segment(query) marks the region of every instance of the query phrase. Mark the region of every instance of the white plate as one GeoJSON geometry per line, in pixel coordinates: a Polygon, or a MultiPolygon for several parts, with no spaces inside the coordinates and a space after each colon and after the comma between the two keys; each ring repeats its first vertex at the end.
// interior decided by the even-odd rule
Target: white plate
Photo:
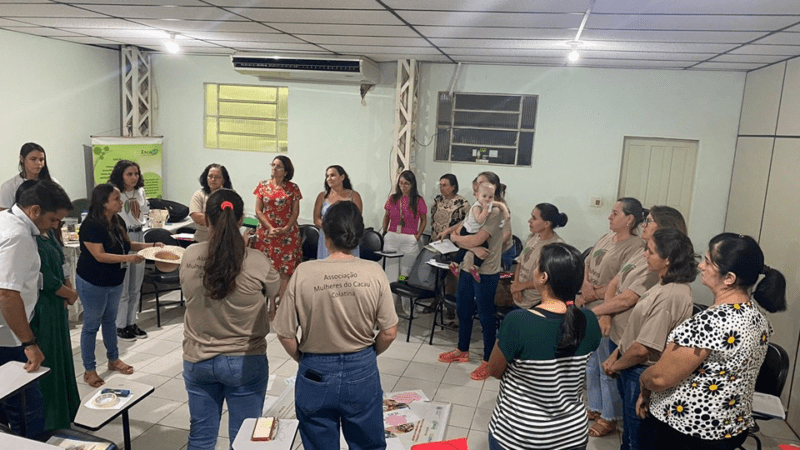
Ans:
{"type": "Polygon", "coordinates": [[[143,249],[138,252],[138,254],[146,259],[155,261],[160,262],[172,264],[180,264],[185,249],[181,247],[177,246],[165,246],[163,247],[152,247],[143,249]],[[179,259],[175,260],[171,260],[159,258],[154,255],[161,252],[166,251],[179,257],[179,259]]]}

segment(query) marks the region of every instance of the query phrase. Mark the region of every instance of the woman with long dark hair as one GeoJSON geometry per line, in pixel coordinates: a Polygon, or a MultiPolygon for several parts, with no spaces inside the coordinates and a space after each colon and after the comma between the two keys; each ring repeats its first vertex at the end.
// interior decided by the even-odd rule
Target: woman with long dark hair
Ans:
{"type": "Polygon", "coordinates": [[[227,402],[229,414],[229,437],[232,444],[244,419],[259,416],[262,411],[269,373],[266,352],[266,336],[269,331],[267,299],[278,293],[280,278],[267,257],[258,250],[246,248],[239,230],[243,221],[243,201],[237,193],[228,189],[219,189],[209,196],[205,211],[210,233],[209,241],[191,245],[186,250],[181,261],[180,276],[181,284],[186,300],[183,349],[183,375],[189,399],[190,420],[189,449],[215,448],[223,403],[227,402]]]}
{"type": "Polygon", "coordinates": [[[232,184],[227,169],[222,165],[214,163],[207,165],[199,178],[201,189],[195,192],[192,197],[189,204],[189,214],[195,225],[194,241],[199,242],[206,242],[209,238],[209,233],[206,226],[205,213],[205,208],[209,195],[217,190],[222,188],[229,189],[233,189],[232,184]]]}
{"type": "Polygon", "coordinates": [[[19,174],[14,176],[5,182],[0,187],[0,211],[11,208],[14,203],[16,193],[22,183],[27,180],[46,180],[57,181],[51,178],[46,162],[45,150],[38,144],[30,142],[23,145],[20,150],[19,159],[19,174]]]}
{"type": "Polygon", "coordinates": [[[618,389],[622,397],[624,429],[621,450],[651,449],[656,436],[651,427],[637,417],[635,407],[640,391],[640,375],[651,365],[657,361],[667,342],[667,335],[679,324],[692,315],[693,299],[690,284],[696,279],[697,265],[692,244],[688,237],[677,229],[663,228],[655,231],[647,242],[646,258],[649,271],[658,274],[660,281],[641,296],[631,312],[618,346],[603,364],[603,369],[608,376],[617,377],[618,389]]]}
{"type": "Polygon", "coordinates": [[[126,271],[129,265],[143,262],[144,258],[136,253],[129,254],[130,250],[137,251],[150,247],[164,245],[160,243],[131,242],[123,221],[118,214],[123,208],[120,191],[113,184],[100,184],[93,190],[87,218],[82,222],[80,230],[80,254],[77,265],[76,287],[84,308],[84,323],[81,333],[81,352],[85,370],[84,381],[92,387],[98,387],[104,383],[96,372],[95,349],[96,334],[102,323],[102,334],[107,353],[109,371],[118,371],[124,374],[133,374],[133,368],[120,360],[117,343],[116,322],[119,303],[126,271]]]}
{"type": "MultiPolygon", "coordinates": [[[[122,218],[127,229],[129,239],[133,242],[144,242],[144,235],[143,228],[149,208],[144,188],[144,181],[138,163],[127,160],[120,160],[114,167],[109,178],[109,182],[120,190],[122,196],[123,208],[118,214],[122,218]]],[[[126,272],[116,321],[118,339],[126,341],[133,341],[138,338],[147,338],[147,333],[136,325],[136,317],[139,306],[141,288],[144,276],[144,263],[130,264],[126,272]]]]}
{"type": "Polygon", "coordinates": [[[382,411],[382,390],[376,357],[388,348],[396,337],[398,322],[387,277],[381,266],[374,262],[355,258],[352,253],[359,243],[364,231],[363,219],[359,209],[352,201],[333,204],[322,219],[329,256],[322,260],[307,261],[300,265],[288,284],[285,298],[274,322],[276,334],[287,353],[299,364],[295,387],[295,408],[304,449],[339,449],[340,432],[351,449],[381,449],[386,447],[382,411]],[[302,329],[302,337],[298,340],[298,328],[302,329]]]}
{"type": "Polygon", "coordinates": [[[416,178],[413,172],[405,170],[398,177],[395,192],[388,198],[384,206],[385,214],[383,220],[383,229],[386,233],[384,237],[384,250],[398,251],[404,254],[400,261],[399,277],[403,280],[409,273],[419,249],[418,242],[427,224],[427,206],[423,198],[419,195],[416,178]]]}
{"type": "Polygon", "coordinates": [[[650,448],[661,449],[721,450],[739,448],[746,438],[748,428],[753,425],[752,404],[756,380],[766,355],[772,329],[762,308],[771,313],[786,310],[786,282],[782,273],[764,264],[764,254],[753,237],[732,233],[723,233],[711,239],[703,261],[699,265],[702,283],[712,291],[714,302],[709,308],[678,325],[668,336],[666,347],[657,363],[642,373],[640,380],[642,389],[637,404],[637,413],[643,418],[648,412],[655,418],[655,428],[658,438],[650,448]]]}
{"type": "MultiPolygon", "coordinates": [[[[338,165],[331,165],[326,169],[326,173],[323,191],[319,193],[315,202],[313,213],[314,224],[321,230],[322,230],[323,218],[330,206],[340,201],[352,201],[361,210],[363,209],[362,200],[360,194],[353,189],[351,181],[347,173],[344,168],[338,165]]],[[[318,240],[316,259],[325,259],[328,255],[324,233],[321,231],[318,240]]],[[[357,246],[353,252],[354,256],[359,257],[359,250],[357,246]]]]}
{"type": "Polygon", "coordinates": [[[532,449],[585,449],[588,441],[588,426],[582,394],[586,373],[585,369],[589,354],[597,348],[601,337],[597,320],[590,310],[576,308],[574,301],[583,281],[584,265],[581,253],[573,247],[562,243],[552,243],[543,247],[533,272],[533,282],[542,299],[540,304],[530,309],[520,309],[510,312],[503,321],[489,361],[488,372],[501,380],[497,401],[489,426],[489,446],[491,450],[519,448],[532,449]]]}

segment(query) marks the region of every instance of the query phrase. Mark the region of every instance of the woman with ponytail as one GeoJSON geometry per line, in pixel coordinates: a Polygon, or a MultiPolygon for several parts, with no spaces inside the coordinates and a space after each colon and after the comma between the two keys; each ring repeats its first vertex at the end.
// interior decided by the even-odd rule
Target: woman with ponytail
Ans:
{"type": "Polygon", "coordinates": [[[765,265],[763,252],[752,237],[731,233],[723,233],[713,238],[700,266],[701,280],[714,294],[714,302],[707,310],[686,320],[669,334],[667,346],[658,362],[641,375],[641,394],[637,404],[637,413],[644,417],[648,412],[653,416],[658,438],[651,448],[720,449],[738,449],[746,438],[748,428],[753,425],[752,404],[756,380],[765,357],[772,329],[761,308],[771,313],[786,310],[786,281],[780,272],[765,265]]]}
{"type": "Polygon", "coordinates": [[[636,414],[636,405],[640,392],[640,376],[647,368],[655,363],[666,346],[667,336],[676,326],[692,315],[693,299],[689,284],[695,280],[697,273],[697,264],[692,243],[686,235],[675,229],[664,228],[656,230],[648,241],[645,253],[648,271],[658,274],[660,281],[641,296],[632,311],[618,346],[602,365],[606,375],[617,378],[617,387],[622,397],[624,427],[621,450],[650,449],[656,436],[652,429],[652,422],[640,420],[636,414]]]}
{"type": "Polygon", "coordinates": [[[396,337],[398,321],[388,280],[381,266],[374,262],[354,257],[352,251],[358,246],[364,230],[361,212],[355,202],[341,201],[331,205],[322,219],[325,242],[329,255],[326,259],[305,262],[298,267],[288,284],[282,304],[273,323],[278,339],[291,357],[299,363],[295,387],[295,406],[303,446],[307,449],[339,449],[340,432],[351,449],[386,449],[382,409],[382,391],[376,356],[387,349],[396,337]],[[298,328],[302,328],[302,336],[298,340],[298,328]]]}
{"type": "Polygon", "coordinates": [[[281,284],[280,278],[267,256],[257,250],[246,248],[240,230],[243,219],[243,201],[235,191],[223,188],[215,191],[209,196],[205,208],[205,220],[210,232],[210,240],[187,247],[181,262],[180,281],[186,300],[183,349],[183,375],[189,400],[190,426],[188,449],[212,449],[216,444],[223,400],[227,402],[229,414],[229,437],[232,444],[244,419],[259,416],[262,411],[269,373],[266,355],[266,336],[269,331],[267,300],[277,294],[281,284]]]}
{"type": "Polygon", "coordinates": [[[588,442],[588,422],[582,397],[586,373],[585,368],[589,356],[598,346],[601,336],[596,318],[590,310],[576,308],[574,301],[583,281],[584,265],[581,253],[573,247],[563,243],[553,243],[543,247],[533,274],[533,282],[542,299],[540,304],[530,309],[518,309],[508,314],[502,323],[487,369],[491,375],[501,379],[500,389],[489,426],[489,449],[496,450],[517,448],[566,450],[585,449],[588,442]]]}

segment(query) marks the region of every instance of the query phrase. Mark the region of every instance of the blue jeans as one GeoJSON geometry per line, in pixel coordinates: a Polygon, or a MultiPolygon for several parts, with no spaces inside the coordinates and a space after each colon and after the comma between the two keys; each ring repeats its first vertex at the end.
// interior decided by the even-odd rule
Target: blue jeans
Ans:
{"type": "MultiPolygon", "coordinates": [[[[25,402],[25,436],[31,438],[43,432],[45,427],[44,412],[44,401],[38,381],[32,383],[24,390],[25,402]]],[[[22,434],[23,414],[20,393],[15,393],[0,402],[0,412],[5,414],[12,431],[18,435],[22,434]]],[[[24,352],[23,347],[0,347],[0,366],[11,361],[16,361],[25,363],[28,359],[24,352]]]]}
{"type": "MultiPolygon", "coordinates": [[[[502,446],[493,436],[491,432],[488,435],[489,450],[506,450],[502,446]]],[[[574,447],[566,450],[586,450],[587,446],[580,446],[578,447],[574,447]]]]}
{"type": "Polygon", "coordinates": [[[229,418],[229,435],[231,446],[245,418],[256,418],[261,415],[265,398],[269,374],[267,356],[261,355],[233,356],[219,355],[213,358],[196,363],[183,361],[183,376],[189,400],[190,420],[190,430],[188,444],[188,450],[204,449],[214,449],[216,445],[223,401],[227,402],[229,418]]]}
{"type": "Polygon", "coordinates": [[[303,447],[307,450],[326,450],[339,448],[339,425],[350,450],[386,449],[384,432],[382,406],[382,392],[375,351],[372,346],[358,352],[346,354],[303,354],[298,369],[295,388],[295,406],[303,447]]]}
{"type": "Polygon", "coordinates": [[[651,420],[647,419],[640,419],[636,414],[636,403],[640,394],[640,376],[648,367],[644,365],[637,365],[621,371],[617,383],[620,394],[621,393],[623,404],[623,414],[624,428],[620,450],[628,450],[651,449],[654,444],[656,433],[651,420]]]}
{"type": "Polygon", "coordinates": [[[117,343],[116,322],[118,308],[123,285],[107,287],[103,286],[96,286],[84,280],[80,276],[76,276],[76,287],[84,308],[84,322],[81,334],[81,353],[85,371],[96,371],[95,350],[96,335],[102,323],[102,335],[107,354],[108,362],[119,360],[119,352],[117,343]]]}
{"type": "Polygon", "coordinates": [[[484,348],[483,361],[488,361],[491,352],[495,344],[496,336],[495,304],[494,299],[500,274],[481,275],[481,281],[477,282],[468,272],[461,271],[458,281],[456,299],[456,310],[459,323],[459,332],[458,349],[463,352],[468,352],[472,333],[473,317],[477,309],[478,314],[483,331],[484,348]]]}
{"type": "Polygon", "coordinates": [[[617,346],[607,337],[603,337],[597,349],[591,355],[587,364],[587,390],[588,410],[600,413],[601,418],[605,420],[612,421],[620,420],[622,417],[622,402],[616,381],[606,375],[602,368],[602,364],[610,355],[617,346]]]}

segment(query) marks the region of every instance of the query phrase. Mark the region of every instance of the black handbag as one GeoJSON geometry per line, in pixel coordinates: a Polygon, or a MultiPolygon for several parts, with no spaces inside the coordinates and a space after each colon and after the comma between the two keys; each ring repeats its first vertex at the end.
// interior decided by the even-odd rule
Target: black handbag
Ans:
{"type": "Polygon", "coordinates": [[[177,202],[163,199],[153,198],[148,199],[150,209],[164,209],[168,211],[169,215],[169,222],[179,222],[185,219],[189,214],[189,208],[186,206],[177,202]]]}

